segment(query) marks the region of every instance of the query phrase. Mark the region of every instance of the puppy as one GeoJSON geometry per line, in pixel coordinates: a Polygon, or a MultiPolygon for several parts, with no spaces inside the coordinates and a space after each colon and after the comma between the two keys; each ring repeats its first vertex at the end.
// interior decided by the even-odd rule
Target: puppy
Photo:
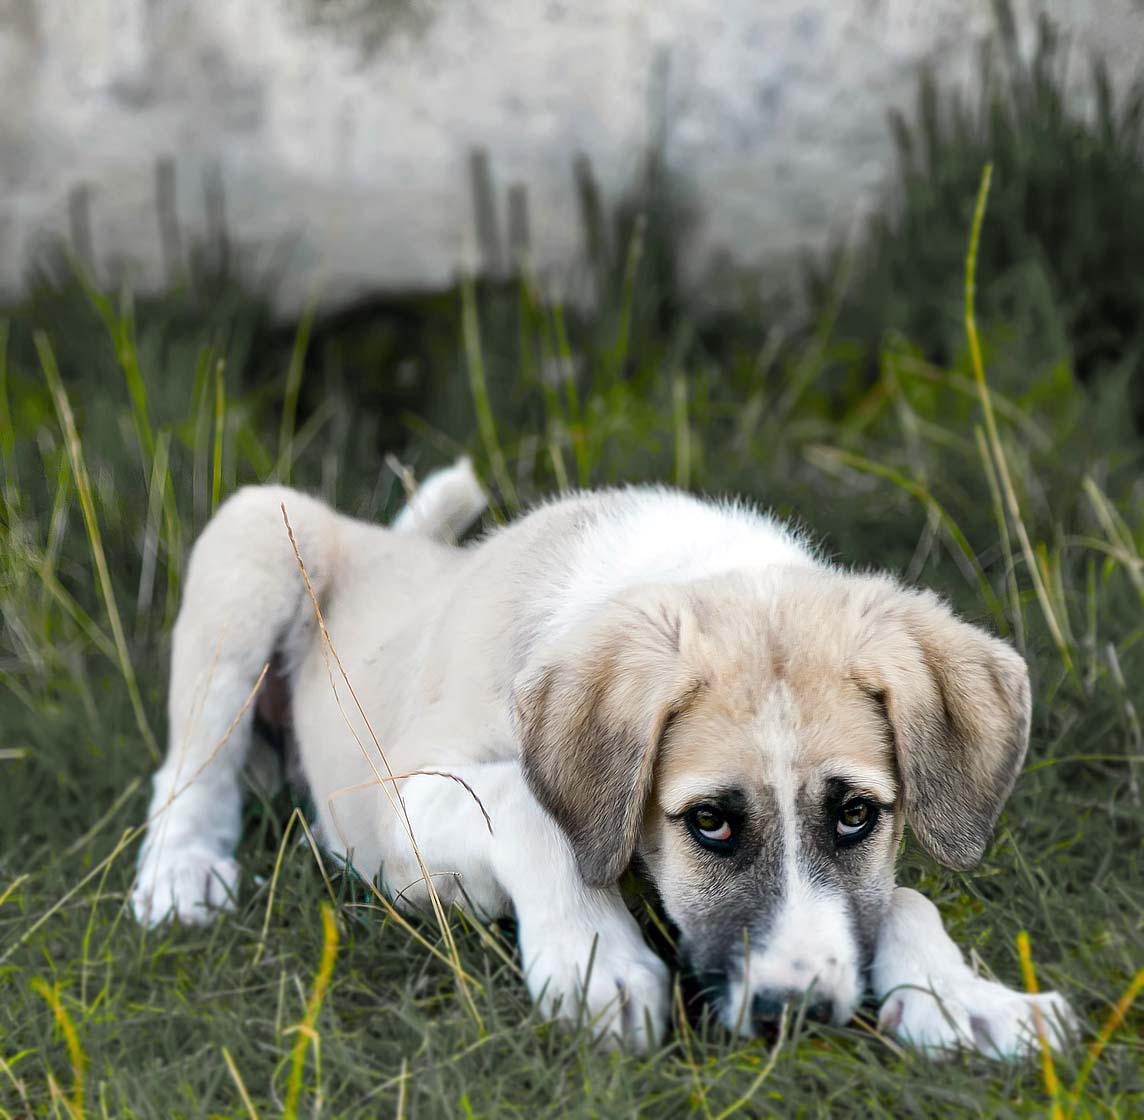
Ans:
{"type": "Polygon", "coordinates": [[[585,1008],[597,1030],[644,1048],[660,1040],[669,1012],[669,976],[625,906],[616,883],[631,865],[653,883],[691,969],[702,979],[728,1029],[750,1034],[793,1008],[842,1025],[870,988],[886,1030],[928,1053],[963,1047],[1009,1058],[1034,1045],[1036,1020],[1054,1045],[1063,1043],[1072,1013],[1057,993],[1029,996],[976,976],[945,932],[933,904],[894,882],[894,860],[905,824],[937,861],[965,869],[980,861],[1027,750],[1031,695],[1025,662],[1006,644],[959,620],[933,594],[904,588],[887,576],[849,573],[820,561],[802,541],[761,513],[657,488],[566,496],[466,549],[444,543],[478,516],[485,502],[467,461],[430,478],[391,529],[357,522],[296,491],[270,486],[241,490],[222,507],[194,547],[173,642],[167,758],[157,775],[132,904],[141,922],[204,922],[237,898],[242,769],[251,751],[255,685],[265,665],[274,665],[274,685],[260,702],[282,726],[311,795],[321,842],[407,906],[426,906],[430,894],[409,837],[412,832],[442,902],[472,906],[481,917],[516,915],[525,979],[545,1014],[573,1018],[585,1008]],[[331,662],[281,514],[284,505],[332,640],[362,709],[331,662]]]}

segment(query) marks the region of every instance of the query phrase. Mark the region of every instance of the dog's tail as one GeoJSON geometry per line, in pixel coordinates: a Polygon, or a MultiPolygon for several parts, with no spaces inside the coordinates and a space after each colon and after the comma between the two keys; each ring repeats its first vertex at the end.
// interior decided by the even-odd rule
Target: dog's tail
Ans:
{"type": "Polygon", "coordinates": [[[409,502],[392,524],[392,530],[403,533],[416,533],[450,543],[458,540],[487,508],[487,498],[467,457],[461,457],[452,466],[429,474],[412,494],[409,502]]]}

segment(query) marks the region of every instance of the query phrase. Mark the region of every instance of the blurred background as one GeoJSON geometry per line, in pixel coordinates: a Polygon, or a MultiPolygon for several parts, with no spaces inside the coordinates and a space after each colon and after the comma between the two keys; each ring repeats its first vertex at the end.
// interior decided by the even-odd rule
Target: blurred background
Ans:
{"type": "Polygon", "coordinates": [[[68,239],[97,276],[152,289],[178,278],[190,246],[225,232],[254,259],[288,253],[273,304],[296,313],[313,300],[331,306],[379,290],[439,289],[462,269],[502,272],[524,246],[539,273],[566,269],[580,250],[576,161],[584,159],[605,198],[614,198],[637,183],[646,150],[656,148],[694,208],[684,254],[690,280],[724,262],[781,273],[800,255],[843,239],[883,203],[896,166],[888,114],[916,120],[918,74],[928,67],[942,90],[982,91],[981,52],[1005,30],[993,69],[1035,56],[1037,17],[1047,14],[1070,44],[1056,74],[1070,110],[1092,111],[1091,60],[1101,58],[1119,88],[1134,78],[1144,58],[1137,0],[1076,4],[1061,0],[797,0],[711,5],[694,0],[476,3],[433,0],[233,0],[221,5],[184,0],[5,0],[0,10],[0,70],[6,91],[0,118],[0,281],[18,291],[41,238],[49,232],[68,239]]]}
{"type": "MultiPolygon", "coordinates": [[[[1140,69],[1144,56],[1140,0],[1078,5],[1058,0],[810,0],[714,7],[697,2],[441,3],[436,0],[82,0],[2,0],[0,17],[0,291],[17,307],[61,291],[81,272],[87,286],[144,301],[166,294],[193,320],[223,318],[250,337],[241,358],[228,342],[227,381],[234,390],[284,377],[283,356],[304,320],[310,351],[300,388],[303,413],[330,395],[330,366],[387,423],[411,409],[462,439],[466,418],[452,413],[450,349],[459,337],[460,278],[504,290],[526,275],[534,301],[598,315],[614,311],[633,246],[640,256],[631,293],[634,316],[707,337],[717,349],[742,332],[752,347],[831,324],[830,338],[862,347],[847,363],[860,379],[876,367],[888,332],[899,332],[931,359],[945,362],[960,343],[960,264],[980,170],[988,159],[998,167],[981,265],[986,313],[1001,303],[1016,322],[1047,316],[1045,353],[1065,346],[1082,376],[1110,357],[1128,362],[1140,339],[1140,69]]],[[[489,368],[494,387],[507,376],[503,353],[489,368]]]]}
{"type": "MultiPolygon", "coordinates": [[[[1140,698],[1144,675],[1144,8],[1143,0],[581,0],[0,0],[0,987],[0,1110],[30,1116],[82,1111],[84,1079],[109,1115],[234,1115],[243,1078],[263,1115],[278,1115],[288,1037],[321,950],[324,883],[309,849],[285,845],[290,804],[249,804],[241,913],[209,934],[146,934],[121,917],[150,772],[162,748],[168,644],[191,540],[237,485],[274,479],[303,487],[364,518],[389,518],[425,471],[468,452],[491,496],[490,524],[564,488],[648,481],[747,497],[803,524],[828,554],[930,585],[1026,654],[1036,695],[1031,757],[987,861],[971,875],[941,871],[908,847],[899,878],[936,899],[955,938],[1016,982],[1015,933],[1029,931],[1043,986],[1063,989],[1091,1025],[1102,1021],[1144,961],[1140,698]],[[60,1035],[64,1009],[87,1064],[60,1035]]],[[[495,930],[458,933],[490,1033],[478,1030],[433,954],[342,881],[338,915],[344,938],[322,1028],[322,1066],[306,1091],[332,1115],[630,1116],[651,1099],[665,1116],[733,1108],[762,1085],[784,1114],[824,1114],[841,1099],[849,1116],[1021,1115],[1046,1100],[1036,1067],[920,1066],[880,1040],[870,1015],[846,1032],[807,1027],[779,1057],[678,1022],[674,1057],[620,1062],[536,1023],[495,930]]],[[[1094,1069],[1062,1056],[1063,1084],[1080,1077],[1078,1115],[1144,1115],[1144,1062],[1136,1029],[1117,1033],[1094,1069]]]]}

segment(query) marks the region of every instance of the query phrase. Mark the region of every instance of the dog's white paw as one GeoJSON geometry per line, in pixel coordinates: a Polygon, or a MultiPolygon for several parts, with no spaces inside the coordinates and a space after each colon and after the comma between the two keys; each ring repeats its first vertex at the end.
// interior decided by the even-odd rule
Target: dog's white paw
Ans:
{"type": "Polygon", "coordinates": [[[642,1052],[660,1042],[667,1022],[670,1000],[670,981],[667,966],[651,949],[625,932],[614,940],[608,931],[560,931],[550,927],[525,939],[525,973],[529,990],[543,1013],[550,1018],[583,1023],[610,1043],[622,1042],[642,1052]]]}
{"type": "Polygon", "coordinates": [[[1032,996],[974,975],[967,967],[953,976],[932,978],[930,987],[902,987],[891,993],[882,1005],[879,1017],[880,1027],[911,1047],[936,1058],[962,1048],[974,1050],[993,1058],[1012,1059],[1027,1055],[1038,1046],[1038,1011],[1044,1037],[1054,1048],[1062,1049],[1077,1029],[1077,1019],[1065,999],[1055,991],[1032,996]]]}
{"type": "Polygon", "coordinates": [[[176,847],[165,846],[156,853],[145,850],[139,869],[136,884],[131,897],[132,910],[137,920],[147,926],[155,926],[172,917],[187,925],[203,925],[209,923],[219,911],[233,909],[237,893],[239,869],[234,859],[204,845],[184,845],[176,847]]]}

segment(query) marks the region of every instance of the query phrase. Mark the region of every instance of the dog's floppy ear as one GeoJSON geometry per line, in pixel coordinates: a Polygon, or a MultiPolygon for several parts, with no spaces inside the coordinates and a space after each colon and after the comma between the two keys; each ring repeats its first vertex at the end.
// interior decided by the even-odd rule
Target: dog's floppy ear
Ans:
{"type": "Polygon", "coordinates": [[[959,869],[975,867],[984,854],[1004,804],[1016,780],[1027,749],[1030,720],[1030,687],[1026,663],[1009,645],[958,619],[933,594],[894,590],[868,612],[869,623],[854,672],[857,682],[882,702],[892,731],[902,786],[902,799],[906,820],[925,849],[942,864],[959,869]]]}
{"type": "Polygon", "coordinates": [[[684,678],[680,646],[685,622],[677,603],[646,593],[613,604],[537,652],[514,684],[514,707],[526,779],[535,796],[568,836],[586,884],[602,887],[617,882],[632,858],[652,784],[659,745],[670,722],[693,690],[684,678]]]}

